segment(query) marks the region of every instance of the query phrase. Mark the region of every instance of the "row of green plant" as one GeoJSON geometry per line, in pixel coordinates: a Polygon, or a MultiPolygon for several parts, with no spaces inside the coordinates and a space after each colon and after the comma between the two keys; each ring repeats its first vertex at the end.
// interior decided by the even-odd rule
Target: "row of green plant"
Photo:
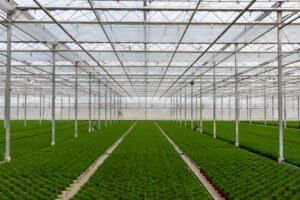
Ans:
{"type": "MultiPolygon", "coordinates": [[[[39,128],[34,128],[32,129],[28,127],[21,131],[11,132],[11,156],[13,159],[24,156],[31,153],[47,147],[51,146],[51,126],[46,125],[46,126],[41,125],[39,128]]],[[[56,126],[56,134],[55,139],[57,144],[70,139],[74,137],[74,123],[69,122],[65,123],[59,122],[56,126]]],[[[86,132],[88,128],[88,124],[85,120],[78,123],[78,129],[79,133],[86,132]]],[[[2,160],[4,156],[5,144],[5,135],[2,135],[1,140],[0,147],[2,154],[2,160]]]]}
{"type": "Polygon", "coordinates": [[[112,154],[96,172],[83,188],[79,192],[74,198],[75,199],[154,199],[211,199],[206,191],[187,169],[184,163],[153,122],[139,122],[112,154]]]}
{"type": "MultiPolygon", "coordinates": [[[[11,131],[11,155],[13,159],[20,157],[50,146],[51,144],[51,122],[47,121],[43,121],[42,124],[39,124],[39,121],[35,121],[31,120],[27,127],[24,127],[20,121],[13,121],[12,127],[16,127],[11,131]]],[[[74,121],[56,121],[56,144],[70,139],[74,137],[74,121]]],[[[78,121],[78,135],[87,132],[88,128],[88,121],[78,121]]],[[[1,159],[4,160],[5,138],[5,134],[0,135],[0,139],[1,159]]],[[[104,122],[101,122],[102,127],[104,127],[104,122]]]]}
{"type": "MultiPolygon", "coordinates": [[[[11,126],[12,127],[11,134],[11,141],[24,139],[45,134],[51,134],[51,122],[48,121],[41,124],[38,123],[40,122],[35,121],[35,123],[31,122],[31,123],[33,123],[28,126],[24,127],[25,126],[18,124],[20,123],[12,123],[11,126]]],[[[65,121],[63,122],[57,121],[56,124],[56,130],[58,130],[75,127],[74,126],[74,122],[69,121],[65,121]]],[[[5,143],[5,136],[4,131],[0,136],[0,144],[5,143]]],[[[83,124],[83,121],[79,121],[79,124],[83,124]]]]}
{"type": "Polygon", "coordinates": [[[96,158],[100,155],[118,138],[132,125],[132,122],[127,122],[123,121],[93,133],[82,133],[80,137],[71,139],[57,144],[54,146],[40,150],[29,155],[18,159],[14,159],[8,163],[0,165],[0,200],[11,199],[56,199],[58,195],[86,169],[94,162],[96,158]]]}
{"type": "Polygon", "coordinates": [[[224,192],[227,197],[231,199],[248,199],[277,199],[283,200],[300,199],[300,171],[284,165],[281,165],[267,158],[236,147],[224,141],[214,139],[206,134],[201,134],[184,127],[171,122],[159,122],[160,125],[179,146],[198,164],[200,168],[217,188],[224,192]]]}
{"type": "MultiPolygon", "coordinates": [[[[278,160],[278,128],[271,126],[264,126],[252,124],[239,123],[239,140],[240,146],[247,149],[257,153],[268,157],[274,160],[278,160]]],[[[292,129],[284,129],[284,156],[286,161],[300,166],[300,130],[292,129]]],[[[234,144],[235,140],[235,122],[217,121],[216,125],[217,138],[227,141],[234,144]]],[[[206,134],[213,135],[213,121],[203,121],[203,129],[206,134]]]]}
{"type": "MultiPolygon", "coordinates": [[[[300,122],[298,121],[287,121],[286,123],[286,127],[289,128],[299,128],[300,124],[300,122]]],[[[278,121],[266,121],[266,125],[271,126],[278,126],[278,121]]],[[[265,121],[251,121],[251,124],[256,124],[265,125],[265,121]]],[[[250,123],[250,121],[240,121],[246,123],[250,123]]]]}

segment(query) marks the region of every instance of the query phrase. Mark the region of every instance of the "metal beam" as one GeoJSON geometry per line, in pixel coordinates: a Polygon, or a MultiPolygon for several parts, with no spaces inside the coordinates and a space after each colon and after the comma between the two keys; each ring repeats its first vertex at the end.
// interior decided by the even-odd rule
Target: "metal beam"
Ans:
{"type": "MultiPolygon", "coordinates": [[[[111,7],[93,6],[93,8],[85,6],[71,6],[67,5],[69,6],[44,6],[44,8],[50,11],[89,11],[93,10],[100,11],[130,11],[151,12],[164,12],[162,11],[171,12],[175,12],[179,11],[184,12],[184,11],[189,12],[194,11],[194,8],[188,7],[154,7],[150,6],[142,7],[131,7],[127,6],[119,7],[111,7]]],[[[266,7],[260,7],[258,8],[249,8],[248,11],[251,12],[275,12],[279,11],[286,12],[300,12],[300,8],[294,7],[284,7],[280,8],[266,7]]],[[[197,12],[239,12],[243,11],[243,8],[231,7],[201,7],[197,9],[197,12]]],[[[41,8],[37,6],[23,6],[19,5],[15,7],[18,8],[16,9],[23,11],[27,11],[34,10],[32,11],[40,10],[41,8]]]]}
{"type": "MultiPolygon", "coordinates": [[[[204,51],[204,52],[199,55],[195,61],[193,61],[191,65],[186,69],[185,70],[172,84],[168,87],[168,89],[163,92],[160,97],[164,96],[168,91],[171,88],[178,82],[185,73],[189,71],[189,69],[195,65],[199,60],[202,56],[203,57],[206,52],[222,37],[232,26],[238,24],[236,23],[241,16],[255,3],[255,0],[252,0],[236,18],[221,32],[208,46],[204,51]]],[[[215,66],[216,65],[212,66],[215,67],[215,66]]]]}

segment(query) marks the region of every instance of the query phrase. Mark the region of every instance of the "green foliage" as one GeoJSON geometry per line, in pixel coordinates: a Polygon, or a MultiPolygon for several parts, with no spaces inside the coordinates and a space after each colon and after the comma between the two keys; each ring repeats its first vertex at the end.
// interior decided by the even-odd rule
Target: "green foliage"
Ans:
{"type": "Polygon", "coordinates": [[[277,163],[269,159],[250,152],[245,150],[239,149],[228,143],[223,141],[214,139],[207,135],[198,133],[182,126],[169,122],[160,122],[161,126],[173,139],[199,166],[218,188],[222,191],[231,199],[278,199],[282,200],[287,199],[300,199],[300,171],[291,168],[277,163]]]}
{"type": "MultiPolygon", "coordinates": [[[[15,159],[8,163],[0,165],[0,200],[11,199],[54,199],[75,179],[94,162],[96,158],[100,155],[118,138],[129,128],[132,122],[120,122],[115,125],[104,128],[94,133],[79,132],[79,137],[66,140],[56,144],[55,146],[50,146],[22,157],[15,159]]],[[[70,131],[68,128],[64,131],[70,131]]]]}
{"type": "MultiPolygon", "coordinates": [[[[300,125],[300,122],[298,121],[287,121],[287,128],[294,128],[298,129],[300,125]]],[[[269,126],[278,126],[278,121],[266,121],[266,124],[269,126]]],[[[265,125],[265,121],[251,121],[252,124],[256,124],[265,125]]],[[[250,123],[250,121],[241,121],[245,123],[250,123]]]]}
{"type": "MultiPolygon", "coordinates": [[[[13,159],[18,158],[39,150],[43,148],[49,147],[51,144],[51,121],[43,121],[42,124],[39,124],[39,121],[35,121],[27,121],[27,125],[25,128],[23,121],[11,121],[11,155],[13,159]]],[[[74,121],[56,121],[56,144],[73,138],[74,136],[74,121]]],[[[3,129],[0,133],[0,141],[1,157],[3,160],[3,156],[5,148],[5,134],[3,129]]],[[[87,132],[88,126],[88,121],[78,121],[78,128],[79,132],[87,132]]]]}
{"type": "MultiPolygon", "coordinates": [[[[271,158],[272,159],[277,160],[278,156],[278,128],[273,126],[263,126],[254,124],[240,123],[239,126],[239,136],[240,146],[247,149],[260,154],[271,158]]],[[[284,129],[284,156],[286,161],[293,163],[300,166],[300,130],[292,129],[284,129]]],[[[217,138],[233,143],[234,143],[235,139],[235,122],[217,121],[217,138]]],[[[204,121],[203,124],[203,129],[205,133],[212,135],[212,131],[213,125],[211,121],[204,121]]]]}
{"type": "Polygon", "coordinates": [[[115,150],[111,155],[96,172],[88,182],[75,197],[75,199],[165,199],[210,199],[209,195],[200,184],[187,169],[184,163],[153,122],[139,122],[134,129],[130,132],[119,146],[115,150]]]}

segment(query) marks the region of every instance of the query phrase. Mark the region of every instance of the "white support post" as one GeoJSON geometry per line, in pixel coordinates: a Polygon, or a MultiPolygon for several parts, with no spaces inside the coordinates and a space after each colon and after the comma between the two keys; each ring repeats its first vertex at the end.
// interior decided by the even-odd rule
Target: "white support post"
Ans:
{"type": "Polygon", "coordinates": [[[275,116],[274,103],[274,96],[272,96],[272,120],[274,121],[275,120],[275,116]]]}
{"type": "Polygon", "coordinates": [[[110,89],[110,100],[109,104],[110,110],[110,125],[112,125],[112,89],[110,89]]]}
{"type": "Polygon", "coordinates": [[[5,140],[5,161],[9,161],[11,160],[10,151],[10,117],[11,95],[11,49],[12,29],[12,13],[8,13],[7,16],[8,23],[7,24],[7,63],[6,70],[5,89],[5,133],[6,131],[5,140]]]}
{"type": "Polygon", "coordinates": [[[223,94],[221,97],[221,119],[224,120],[224,109],[223,98],[223,94]]]}
{"type": "Polygon", "coordinates": [[[61,105],[60,112],[61,110],[60,116],[60,120],[64,119],[63,118],[63,96],[61,96],[60,100],[61,98],[61,105]]]}
{"type": "Polygon", "coordinates": [[[19,99],[20,97],[19,96],[21,95],[17,94],[17,120],[19,120],[19,99]]]}
{"type": "Polygon", "coordinates": [[[235,137],[236,135],[235,142],[235,146],[238,147],[239,147],[239,99],[238,82],[238,44],[235,44],[235,137]]]}
{"type": "Polygon", "coordinates": [[[92,107],[93,113],[93,120],[97,119],[96,118],[96,95],[93,95],[94,99],[93,97],[93,109],[92,107]]]}
{"type": "Polygon", "coordinates": [[[43,96],[43,103],[42,114],[42,118],[44,121],[45,117],[45,93],[43,96]]]}
{"type": "Polygon", "coordinates": [[[56,46],[53,46],[52,53],[52,136],[51,145],[55,145],[55,109],[55,97],[56,75],[56,46]]]}
{"type": "Polygon", "coordinates": [[[76,139],[78,136],[78,61],[76,61],[75,64],[75,97],[74,102],[75,106],[74,104],[75,124],[75,135],[74,135],[76,139]]]}
{"type": "Polygon", "coordinates": [[[39,102],[39,123],[41,126],[42,122],[42,91],[40,91],[39,102]]]}
{"type": "Polygon", "coordinates": [[[228,102],[229,109],[228,107],[229,111],[229,119],[231,122],[231,97],[227,97],[229,98],[229,104],[228,102]]]}
{"type": "Polygon", "coordinates": [[[116,123],[116,94],[114,91],[113,95],[114,93],[113,97],[114,101],[114,123],[116,123]]]}
{"type": "Polygon", "coordinates": [[[107,86],[105,86],[105,127],[107,127],[107,86]]]}
{"type": "Polygon", "coordinates": [[[216,84],[215,69],[216,65],[215,67],[215,63],[214,62],[213,69],[213,138],[216,138],[217,137],[216,132],[216,84]]]}
{"type": "Polygon", "coordinates": [[[252,98],[250,93],[249,100],[249,121],[251,125],[252,123],[252,98]]]}
{"type": "Polygon", "coordinates": [[[170,120],[173,121],[173,112],[172,105],[173,101],[172,96],[169,97],[170,103],[170,120]]]}
{"type": "Polygon", "coordinates": [[[247,119],[247,123],[249,120],[249,98],[247,94],[246,97],[246,107],[247,119]]]}
{"type": "Polygon", "coordinates": [[[175,98],[175,118],[177,124],[178,122],[178,96],[176,93],[175,98]]]}
{"type": "Polygon", "coordinates": [[[282,30],[280,26],[280,25],[282,21],[282,13],[283,12],[279,11],[277,13],[277,21],[278,27],[277,25],[278,52],[278,114],[279,134],[279,151],[278,162],[280,163],[284,161],[283,148],[283,126],[282,121],[283,123],[282,108],[282,30]]]}
{"type": "Polygon", "coordinates": [[[185,93],[184,98],[185,102],[184,107],[185,121],[185,128],[187,125],[187,107],[186,109],[187,104],[186,93],[186,86],[185,89],[185,93]]]}
{"type": "Polygon", "coordinates": [[[287,128],[287,105],[286,90],[286,86],[285,83],[283,87],[284,87],[283,91],[284,90],[283,94],[284,96],[284,128],[287,128]]]}
{"type": "Polygon", "coordinates": [[[193,116],[194,118],[193,113],[194,115],[193,110],[193,86],[194,82],[192,82],[190,83],[191,87],[191,109],[190,107],[191,111],[191,130],[193,130],[193,118],[194,120],[193,116]]]}
{"type": "Polygon", "coordinates": [[[91,104],[92,98],[91,94],[92,96],[91,91],[91,72],[89,72],[89,98],[88,102],[89,116],[89,129],[88,127],[89,134],[92,130],[92,126],[91,117],[92,114],[91,111],[92,113],[91,108],[91,104]]]}
{"type": "Polygon", "coordinates": [[[197,130],[195,131],[199,130],[199,125],[198,110],[198,97],[196,94],[195,99],[195,123],[197,127],[197,130]]]}
{"type": "Polygon", "coordinates": [[[266,85],[264,88],[264,124],[266,127],[267,123],[267,104],[266,89],[266,85]]]}
{"type": "Polygon", "coordinates": [[[101,94],[100,96],[101,90],[101,85],[99,80],[98,85],[98,129],[102,128],[101,127],[101,94]]]}
{"type": "Polygon", "coordinates": [[[71,112],[70,114],[71,107],[70,109],[71,105],[70,98],[70,93],[68,96],[68,109],[69,121],[71,118],[71,112]]]}
{"type": "Polygon", "coordinates": [[[202,97],[202,80],[201,77],[199,83],[200,81],[200,98],[199,96],[200,100],[199,104],[200,108],[200,114],[199,112],[200,116],[199,115],[200,118],[200,125],[199,130],[201,134],[203,131],[202,115],[203,108],[202,97]]]}
{"type": "Polygon", "coordinates": [[[180,89],[179,94],[180,98],[179,96],[179,122],[181,126],[182,124],[182,89],[180,89]]]}
{"type": "Polygon", "coordinates": [[[298,95],[297,100],[297,104],[298,118],[298,122],[300,119],[300,99],[298,95]]]}
{"type": "Polygon", "coordinates": [[[27,125],[27,81],[25,81],[25,87],[24,102],[24,127],[28,126],[27,125]]]}

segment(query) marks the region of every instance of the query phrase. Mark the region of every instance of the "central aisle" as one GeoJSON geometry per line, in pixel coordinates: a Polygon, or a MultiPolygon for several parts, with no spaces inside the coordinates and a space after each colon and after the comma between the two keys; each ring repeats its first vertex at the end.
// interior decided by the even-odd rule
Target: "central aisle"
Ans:
{"type": "Polygon", "coordinates": [[[138,122],[134,128],[112,154],[96,172],[85,186],[79,192],[74,199],[210,199],[210,196],[194,176],[188,170],[185,164],[173,148],[168,142],[153,122],[138,122]]]}

